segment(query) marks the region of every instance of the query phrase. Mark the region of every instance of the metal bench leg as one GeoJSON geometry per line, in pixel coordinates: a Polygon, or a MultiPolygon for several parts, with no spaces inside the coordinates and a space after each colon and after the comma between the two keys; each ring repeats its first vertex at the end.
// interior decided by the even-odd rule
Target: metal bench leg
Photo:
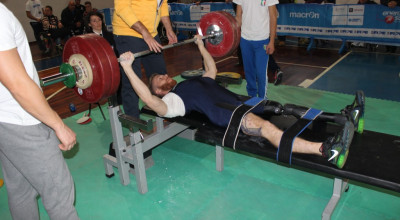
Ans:
{"type": "Polygon", "coordinates": [[[335,178],[334,181],[333,193],[331,198],[329,202],[325,208],[322,214],[322,220],[330,220],[334,210],[340,199],[343,192],[348,190],[348,179],[343,180],[338,178],[335,178]]]}
{"type": "Polygon", "coordinates": [[[224,151],[223,147],[222,147],[218,145],[216,145],[216,170],[218,171],[222,171],[224,166],[224,151]]]}

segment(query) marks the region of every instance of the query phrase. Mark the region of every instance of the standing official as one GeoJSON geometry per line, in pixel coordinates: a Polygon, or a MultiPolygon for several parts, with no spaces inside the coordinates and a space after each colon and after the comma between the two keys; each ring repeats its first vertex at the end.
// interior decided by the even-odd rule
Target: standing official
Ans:
{"type": "MultiPolygon", "coordinates": [[[[132,66],[136,74],[141,78],[141,65],[143,65],[146,75],[149,79],[153,73],[166,74],[166,66],[161,50],[162,46],[160,40],[157,30],[160,20],[166,29],[167,36],[170,44],[177,42],[177,38],[172,28],[169,16],[167,0],[114,0],[114,7],[115,9],[113,17],[113,31],[117,49],[120,54],[130,51],[134,53],[146,50],[150,50],[156,53],[136,58],[132,66]]],[[[122,71],[122,100],[125,114],[135,117],[139,117],[138,96],[134,91],[124,71],[122,71]]]]}
{"type": "Polygon", "coordinates": [[[242,54],[244,68],[247,84],[247,91],[249,96],[254,97],[267,98],[268,75],[267,75],[269,55],[274,53],[275,49],[274,45],[275,41],[277,22],[277,13],[276,4],[278,4],[278,0],[233,0],[237,5],[236,17],[237,21],[241,27],[241,35],[240,46],[242,54]]]}

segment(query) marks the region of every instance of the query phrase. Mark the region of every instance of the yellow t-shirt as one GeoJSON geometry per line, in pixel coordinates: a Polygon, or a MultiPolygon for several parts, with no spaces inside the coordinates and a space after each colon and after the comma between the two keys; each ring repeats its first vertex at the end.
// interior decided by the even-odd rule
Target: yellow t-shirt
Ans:
{"type": "Polygon", "coordinates": [[[148,0],[114,0],[114,12],[112,26],[113,24],[113,33],[117,35],[133,36],[142,38],[142,35],[130,27],[134,24],[140,20],[148,30],[153,37],[157,35],[157,27],[160,21],[161,17],[169,16],[167,0],[148,0]]]}

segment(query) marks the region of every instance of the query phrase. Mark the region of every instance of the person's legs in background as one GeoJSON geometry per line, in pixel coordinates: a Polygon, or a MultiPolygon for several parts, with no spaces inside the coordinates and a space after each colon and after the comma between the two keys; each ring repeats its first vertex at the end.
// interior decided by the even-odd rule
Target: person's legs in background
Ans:
{"type": "Polygon", "coordinates": [[[278,36],[278,46],[285,46],[286,36],[278,36]]]}
{"type": "Polygon", "coordinates": [[[278,65],[272,55],[270,55],[268,66],[269,69],[274,72],[280,69],[278,65]]]}
{"type": "MultiPolygon", "coordinates": [[[[139,118],[139,110],[138,103],[139,99],[131,85],[129,80],[121,67],[121,93],[124,111],[128,115],[139,118]]],[[[134,53],[148,49],[147,45],[143,39],[130,36],[122,36],[114,35],[115,40],[117,49],[120,54],[130,51],[134,53]]],[[[141,78],[141,58],[136,58],[132,66],[135,73],[141,78]]]]}
{"type": "Polygon", "coordinates": [[[269,56],[268,66],[268,70],[269,74],[268,73],[269,82],[273,83],[276,85],[280,84],[282,80],[283,74],[283,73],[278,65],[272,55],[269,56]]]}
{"type": "Polygon", "coordinates": [[[238,63],[238,65],[243,65],[243,61],[241,49],[240,44],[239,47],[237,49],[238,63]]]}
{"type": "Polygon", "coordinates": [[[257,80],[255,66],[255,55],[252,46],[252,44],[248,41],[242,38],[241,38],[240,42],[240,46],[243,58],[243,64],[246,82],[247,82],[247,86],[246,87],[248,95],[252,97],[256,97],[257,95],[257,80]]]}
{"type": "Polygon", "coordinates": [[[33,30],[35,39],[38,45],[40,50],[43,51],[47,50],[46,49],[44,44],[42,40],[41,41],[42,24],[39,22],[30,22],[30,24],[33,30]]]}
{"type": "MultiPolygon", "coordinates": [[[[149,79],[151,76],[152,75],[156,73],[159,74],[167,74],[166,66],[164,58],[163,53],[155,53],[148,55],[142,59],[142,63],[145,70],[147,79],[149,79]]],[[[161,41],[158,35],[154,38],[158,41],[161,45],[161,41]]]]}
{"type": "Polygon", "coordinates": [[[254,41],[252,42],[255,52],[255,57],[254,55],[255,60],[255,64],[257,81],[258,93],[258,97],[263,98],[267,98],[268,75],[267,73],[269,56],[266,52],[265,47],[269,43],[269,39],[265,40],[259,41],[254,41]]]}

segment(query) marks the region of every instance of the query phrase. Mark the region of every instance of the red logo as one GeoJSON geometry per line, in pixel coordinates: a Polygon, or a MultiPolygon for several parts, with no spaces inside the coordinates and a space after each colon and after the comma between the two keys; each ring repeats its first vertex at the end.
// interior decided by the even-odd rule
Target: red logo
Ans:
{"type": "Polygon", "coordinates": [[[395,19],[394,16],[390,15],[389,15],[385,17],[385,21],[388,25],[389,24],[393,23],[395,19]]]}

